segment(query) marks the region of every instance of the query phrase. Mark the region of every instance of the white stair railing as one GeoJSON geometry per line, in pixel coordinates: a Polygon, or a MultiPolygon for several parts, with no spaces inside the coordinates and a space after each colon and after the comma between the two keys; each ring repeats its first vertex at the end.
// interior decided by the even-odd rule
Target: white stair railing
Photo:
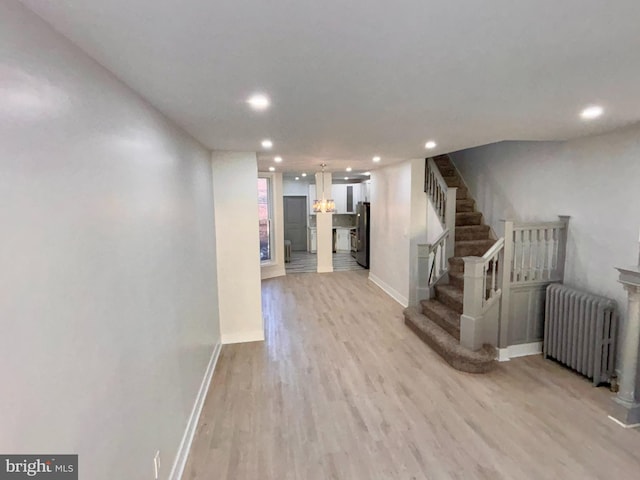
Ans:
{"type": "Polygon", "coordinates": [[[422,282],[426,274],[426,288],[430,298],[433,293],[433,286],[442,279],[446,280],[449,268],[448,259],[454,256],[455,248],[455,222],[457,187],[448,187],[438,167],[433,158],[428,158],[426,163],[425,178],[425,191],[438,216],[443,229],[442,233],[432,244],[418,245],[419,267],[419,275],[422,282]]]}
{"type": "Polygon", "coordinates": [[[464,278],[463,311],[460,328],[461,335],[460,342],[462,346],[475,350],[481,348],[483,344],[487,343],[495,346],[498,342],[499,320],[500,316],[501,280],[504,268],[504,250],[505,242],[504,238],[500,238],[494,244],[482,257],[464,257],[464,278]]]}
{"type": "MultiPolygon", "coordinates": [[[[510,344],[508,333],[510,318],[512,314],[519,317],[532,315],[536,312],[512,312],[511,307],[512,290],[516,290],[521,297],[530,299],[527,303],[537,303],[535,296],[543,295],[547,284],[558,282],[563,282],[567,243],[568,224],[570,216],[559,216],[560,220],[555,222],[518,223],[508,220],[504,220],[504,236],[505,240],[504,255],[505,272],[501,279],[500,287],[502,292],[499,345],[502,349],[510,344]]],[[[527,322],[533,324],[539,324],[541,319],[529,318],[527,322]]],[[[538,312],[538,316],[543,314],[538,312]]]]}

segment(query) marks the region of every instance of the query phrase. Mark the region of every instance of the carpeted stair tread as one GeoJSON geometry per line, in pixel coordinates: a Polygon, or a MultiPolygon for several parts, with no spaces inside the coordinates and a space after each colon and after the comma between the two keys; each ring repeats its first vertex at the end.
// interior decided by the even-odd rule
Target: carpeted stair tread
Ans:
{"type": "Polygon", "coordinates": [[[422,313],[437,324],[455,338],[459,340],[460,336],[460,314],[459,314],[440,302],[434,299],[421,301],[422,313]]]}
{"type": "Polygon", "coordinates": [[[476,256],[481,256],[489,250],[493,245],[494,241],[490,239],[485,239],[481,240],[461,240],[455,242],[455,257],[476,256]]]}
{"type": "Polygon", "coordinates": [[[461,315],[463,312],[463,297],[464,295],[462,290],[452,285],[443,284],[445,285],[437,285],[435,288],[437,300],[444,304],[461,315]]]}
{"type": "Polygon", "coordinates": [[[464,186],[459,186],[461,187],[457,187],[456,194],[456,199],[458,200],[463,199],[467,199],[468,197],[468,189],[464,186]]]}
{"type": "Polygon", "coordinates": [[[478,225],[482,224],[482,212],[460,212],[456,214],[456,219],[455,224],[457,228],[459,226],[478,225]]]}
{"type": "Polygon", "coordinates": [[[496,365],[495,354],[492,348],[487,346],[480,350],[476,351],[472,351],[460,345],[459,341],[433,321],[421,313],[418,307],[409,307],[403,311],[405,320],[405,324],[411,328],[418,336],[455,369],[466,372],[473,373],[484,373],[493,369],[496,365]]]}
{"type": "Polygon", "coordinates": [[[463,273],[464,269],[464,261],[462,257],[452,257],[448,259],[449,269],[449,273],[455,272],[462,273],[463,273]]]}
{"type": "Polygon", "coordinates": [[[475,211],[475,201],[472,199],[467,199],[469,198],[465,199],[458,199],[456,202],[456,212],[471,212],[475,211]]]}
{"type": "Polygon", "coordinates": [[[468,225],[464,226],[457,226],[455,230],[455,241],[476,240],[480,240],[489,239],[490,233],[490,227],[487,225],[468,225]]]}

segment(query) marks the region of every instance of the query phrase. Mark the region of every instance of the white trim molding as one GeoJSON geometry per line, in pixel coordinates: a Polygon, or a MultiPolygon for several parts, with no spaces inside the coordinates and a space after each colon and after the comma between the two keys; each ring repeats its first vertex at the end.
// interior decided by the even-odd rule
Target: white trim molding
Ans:
{"type": "Polygon", "coordinates": [[[636,428],[640,427],[640,423],[632,424],[626,424],[614,417],[610,415],[607,417],[621,427],[627,429],[636,428]]]}
{"type": "Polygon", "coordinates": [[[263,330],[255,330],[257,331],[241,332],[234,333],[228,334],[222,334],[221,344],[245,343],[249,342],[262,341],[265,339],[263,330]]]}
{"type": "Polygon", "coordinates": [[[375,275],[371,273],[369,273],[368,279],[380,288],[397,302],[401,305],[406,308],[408,305],[408,301],[407,297],[403,295],[385,282],[375,275]]]}
{"type": "Polygon", "coordinates": [[[189,453],[199,420],[219,356],[221,349],[221,343],[217,343],[214,348],[208,365],[206,370],[190,416],[178,450],[173,465],[169,478],[171,480],[181,480],[189,453]]]}
{"type": "Polygon", "coordinates": [[[539,342],[534,342],[522,344],[512,345],[505,348],[498,349],[498,361],[501,362],[508,361],[512,358],[523,357],[521,356],[537,355],[542,353],[542,341],[537,341],[539,342]]]}
{"type": "Polygon", "coordinates": [[[287,275],[286,274],[286,270],[283,264],[265,263],[261,265],[261,280],[263,280],[287,275]]]}

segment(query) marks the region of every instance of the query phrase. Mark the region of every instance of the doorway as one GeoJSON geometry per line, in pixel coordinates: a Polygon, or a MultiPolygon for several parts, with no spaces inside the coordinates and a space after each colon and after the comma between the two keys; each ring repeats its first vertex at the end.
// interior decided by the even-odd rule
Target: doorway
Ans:
{"type": "Polygon", "coordinates": [[[284,210],[284,234],[285,240],[291,241],[291,247],[292,251],[307,251],[307,196],[283,196],[284,210]]]}

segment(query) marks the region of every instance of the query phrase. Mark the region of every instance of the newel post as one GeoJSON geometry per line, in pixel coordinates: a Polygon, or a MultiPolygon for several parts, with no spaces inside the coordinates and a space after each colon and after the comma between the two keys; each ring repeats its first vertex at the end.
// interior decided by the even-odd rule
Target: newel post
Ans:
{"type": "Polygon", "coordinates": [[[457,187],[449,187],[446,192],[445,215],[445,229],[449,229],[449,237],[446,242],[446,259],[452,258],[455,254],[455,237],[456,211],[457,187]]]}
{"type": "Polygon", "coordinates": [[[417,287],[417,300],[428,299],[432,297],[431,291],[428,280],[430,269],[430,260],[431,244],[418,244],[418,264],[417,287]]]}
{"type": "Polygon", "coordinates": [[[617,395],[614,399],[614,408],[612,416],[626,425],[640,425],[640,400],[637,389],[638,363],[640,344],[640,265],[626,268],[618,268],[619,274],[619,281],[623,284],[628,296],[627,318],[623,325],[623,333],[620,338],[622,342],[620,356],[621,361],[620,372],[619,390],[617,395]]]}
{"type": "Polygon", "coordinates": [[[463,313],[461,316],[460,333],[460,344],[464,347],[468,348],[472,350],[476,350],[482,347],[482,330],[481,319],[484,295],[484,260],[480,257],[464,257],[464,280],[463,313]]]}
{"type": "Polygon", "coordinates": [[[499,283],[502,293],[500,303],[498,345],[499,349],[508,347],[508,341],[510,301],[510,292],[513,254],[514,248],[514,241],[513,234],[514,222],[510,220],[503,220],[504,224],[504,248],[502,254],[501,264],[499,270],[499,283]]]}

